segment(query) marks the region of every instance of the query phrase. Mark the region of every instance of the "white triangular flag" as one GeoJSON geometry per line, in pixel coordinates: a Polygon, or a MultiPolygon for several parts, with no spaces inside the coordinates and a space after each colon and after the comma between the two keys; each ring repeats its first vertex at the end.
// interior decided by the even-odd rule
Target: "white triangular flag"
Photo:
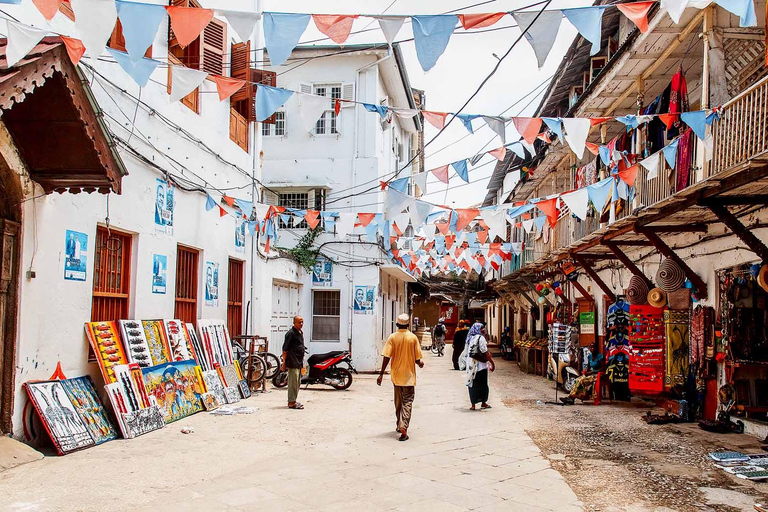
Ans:
{"type": "Polygon", "coordinates": [[[427,186],[426,184],[429,173],[427,172],[422,172],[411,176],[412,184],[417,185],[422,195],[427,193],[427,186]]]}
{"type": "Polygon", "coordinates": [[[483,116],[483,119],[490,128],[501,138],[502,144],[506,144],[505,127],[505,122],[503,118],[499,117],[483,116]]]}
{"type": "Polygon", "coordinates": [[[402,26],[406,18],[402,16],[376,16],[375,18],[378,20],[380,27],[389,45],[392,45],[394,40],[402,26]]]}
{"type": "Polygon", "coordinates": [[[585,220],[587,216],[589,202],[588,191],[586,188],[582,188],[560,196],[560,199],[570,208],[571,212],[581,220],[585,220]]]}
{"type": "Polygon", "coordinates": [[[685,9],[688,4],[688,0],[660,0],[661,8],[666,10],[671,18],[675,24],[680,24],[680,19],[685,9]]]}
{"type": "Polygon", "coordinates": [[[525,37],[533,49],[537,60],[539,69],[542,68],[555,41],[563,16],[560,10],[556,11],[542,12],[539,16],[539,12],[513,12],[512,15],[521,31],[525,30],[528,27],[525,37]]]}
{"type": "Polygon", "coordinates": [[[386,191],[385,210],[385,218],[391,219],[398,215],[405,209],[409,207],[416,200],[412,196],[400,192],[390,187],[386,191]]]}
{"type": "Polygon", "coordinates": [[[533,218],[528,220],[524,220],[522,223],[524,230],[528,233],[532,233],[534,229],[534,222],[533,218]]]}
{"type": "Polygon", "coordinates": [[[256,23],[261,17],[261,13],[255,12],[248,12],[224,10],[218,10],[227,20],[243,42],[249,41],[253,33],[256,23]]]}
{"type": "Polygon", "coordinates": [[[705,162],[711,162],[713,155],[713,137],[710,133],[704,140],[703,143],[705,150],[705,162]]]}
{"type": "Polygon", "coordinates": [[[336,232],[337,236],[341,239],[345,238],[349,234],[350,234],[354,231],[354,227],[355,221],[357,214],[352,212],[341,212],[336,223],[336,232]]]}
{"type": "Polygon", "coordinates": [[[562,122],[565,129],[565,138],[572,150],[580,161],[583,157],[587,137],[591,126],[591,121],[587,118],[563,118],[562,122]]]}
{"type": "Polygon", "coordinates": [[[297,105],[304,127],[308,133],[313,133],[316,123],[326,110],[330,109],[330,103],[328,97],[305,94],[295,94],[297,105]]]}
{"type": "Polygon", "coordinates": [[[410,217],[410,212],[404,212],[394,216],[393,219],[399,230],[404,233],[409,223],[410,217]]]}
{"type": "Polygon", "coordinates": [[[661,152],[658,152],[653,154],[647,158],[639,162],[642,167],[648,171],[647,180],[653,179],[658,176],[658,169],[660,160],[661,152]]]}
{"type": "Polygon", "coordinates": [[[7,19],[7,43],[6,52],[7,68],[11,68],[31,51],[47,33],[47,31],[14,22],[7,19]]]}
{"type": "Polygon", "coordinates": [[[389,110],[399,117],[407,119],[411,118],[419,114],[419,109],[401,108],[394,108],[390,107],[389,110]]]}
{"type": "Polygon", "coordinates": [[[488,209],[486,210],[481,210],[480,215],[488,227],[489,231],[489,241],[493,242],[496,236],[506,239],[506,227],[507,229],[506,213],[506,209],[488,209]]]}
{"type": "Polygon", "coordinates": [[[71,0],[70,4],[75,16],[75,26],[86,49],[92,58],[96,58],[102,54],[115,26],[117,19],[116,5],[114,0],[71,0]]]}
{"type": "Polygon", "coordinates": [[[208,75],[207,72],[193,69],[182,66],[171,65],[172,84],[170,96],[170,102],[173,103],[182,99],[201,85],[208,75]]]}

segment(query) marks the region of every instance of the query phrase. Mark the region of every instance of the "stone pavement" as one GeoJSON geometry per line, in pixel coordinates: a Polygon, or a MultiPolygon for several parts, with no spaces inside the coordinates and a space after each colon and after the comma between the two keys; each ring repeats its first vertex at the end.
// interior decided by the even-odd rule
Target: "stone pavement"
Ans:
{"type": "Polygon", "coordinates": [[[303,412],[285,409],[285,390],[273,390],[240,403],[259,408],[255,414],[221,417],[200,413],[133,440],[118,440],[62,457],[52,456],[0,473],[1,510],[231,510],[320,511],[331,510],[464,511],[574,511],[583,509],[576,495],[522,429],[514,411],[504,407],[494,388],[495,375],[491,374],[491,411],[469,411],[463,372],[449,370],[451,358],[425,353],[425,368],[420,371],[409,441],[397,442],[391,387],[387,376],[379,389],[373,375],[357,375],[351,389],[343,392],[317,386],[300,392],[299,399],[307,406],[303,412]],[[182,426],[193,426],[196,432],[187,435],[179,433],[182,426]]]}

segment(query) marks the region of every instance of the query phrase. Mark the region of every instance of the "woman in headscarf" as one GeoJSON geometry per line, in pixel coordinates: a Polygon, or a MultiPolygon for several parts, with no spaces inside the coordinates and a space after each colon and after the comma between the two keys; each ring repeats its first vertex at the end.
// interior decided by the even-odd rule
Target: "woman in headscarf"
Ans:
{"type": "Polygon", "coordinates": [[[471,404],[471,410],[476,410],[476,404],[481,403],[481,409],[488,409],[492,407],[487,403],[489,394],[488,375],[488,370],[494,371],[495,367],[491,354],[487,346],[487,342],[483,334],[484,325],[478,322],[473,325],[467,334],[466,349],[466,367],[467,377],[466,384],[469,389],[469,393],[471,404]]]}

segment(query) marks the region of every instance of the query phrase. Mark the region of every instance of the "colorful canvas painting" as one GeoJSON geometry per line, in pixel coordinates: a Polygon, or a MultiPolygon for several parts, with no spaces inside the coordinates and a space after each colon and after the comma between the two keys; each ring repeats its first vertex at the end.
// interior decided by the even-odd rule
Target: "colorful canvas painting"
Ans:
{"type": "Polygon", "coordinates": [[[228,387],[237,387],[240,379],[240,377],[234,364],[231,365],[221,366],[218,368],[219,374],[224,385],[228,387]]]}
{"type": "Polygon", "coordinates": [[[143,320],[141,322],[150,351],[150,356],[152,361],[152,365],[157,365],[170,362],[171,360],[167,343],[165,336],[165,330],[161,320],[143,320]]]}
{"type": "Polygon", "coordinates": [[[122,419],[125,426],[124,438],[130,439],[138,436],[164,427],[165,425],[162,412],[159,406],[154,405],[147,408],[122,414],[122,419]]]}
{"type": "Polygon", "coordinates": [[[666,371],[664,379],[665,387],[679,386],[684,385],[688,374],[689,354],[689,347],[690,337],[689,333],[690,317],[688,310],[665,310],[663,314],[666,331],[666,371]]]}
{"type": "Polygon", "coordinates": [[[95,442],[65,391],[61,381],[49,381],[45,382],[31,382],[23,384],[31,401],[37,411],[45,429],[52,441],[59,455],[63,455],[86,447],[93,446],[95,442]]]}
{"type": "Polygon", "coordinates": [[[186,323],[185,326],[195,353],[197,362],[201,366],[203,370],[210,370],[212,367],[209,362],[200,339],[197,334],[194,327],[191,323],[186,323]]]}
{"type": "Polygon", "coordinates": [[[147,367],[152,366],[151,352],[147,340],[144,329],[138,320],[119,320],[120,331],[127,357],[129,362],[138,364],[141,367],[147,367]]]}
{"type": "Polygon", "coordinates": [[[224,389],[225,387],[222,383],[218,373],[216,370],[210,370],[202,372],[203,379],[207,392],[213,394],[221,405],[227,403],[224,389]]]}
{"type": "Polygon", "coordinates": [[[85,326],[86,335],[95,355],[106,384],[116,382],[113,367],[116,365],[127,364],[127,359],[123,347],[118,334],[115,322],[87,322],[85,326]]]}
{"type": "Polygon", "coordinates": [[[241,393],[240,393],[238,385],[234,387],[225,387],[224,390],[225,395],[226,403],[230,404],[239,402],[241,393]]]}
{"type": "Polygon", "coordinates": [[[221,405],[218,401],[215,395],[211,393],[203,393],[201,396],[202,403],[206,411],[211,411],[217,409],[221,405]]]}
{"type": "Polygon", "coordinates": [[[201,402],[202,386],[197,378],[195,367],[196,363],[192,359],[164,364],[142,369],[144,380],[148,394],[156,400],[162,411],[165,423],[169,423],[204,410],[201,402]]]}
{"type": "Polygon", "coordinates": [[[61,381],[64,391],[93,439],[97,445],[116,438],[117,434],[113,425],[107,416],[92,381],[89,376],[74,378],[61,381]]]}
{"type": "Polygon", "coordinates": [[[222,365],[228,365],[233,363],[232,350],[229,334],[223,322],[219,320],[212,320],[202,319],[198,321],[198,327],[200,335],[200,341],[203,346],[210,369],[212,369],[215,363],[222,365]]]}
{"type": "Polygon", "coordinates": [[[243,397],[244,398],[248,398],[251,396],[251,392],[249,387],[246,381],[241,379],[238,383],[240,391],[243,397]]]}
{"type": "Polygon", "coordinates": [[[167,340],[170,351],[172,360],[177,361],[196,359],[196,355],[184,323],[176,319],[163,320],[167,340]]]}

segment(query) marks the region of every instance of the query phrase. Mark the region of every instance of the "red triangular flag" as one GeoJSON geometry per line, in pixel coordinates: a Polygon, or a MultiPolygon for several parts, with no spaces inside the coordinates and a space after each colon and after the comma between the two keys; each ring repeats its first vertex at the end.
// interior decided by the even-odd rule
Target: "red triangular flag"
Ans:
{"type": "Polygon", "coordinates": [[[506,147],[502,146],[498,148],[489,152],[490,155],[494,156],[497,160],[502,161],[504,160],[506,153],[506,147]]]}
{"type": "Polygon", "coordinates": [[[303,216],[311,230],[314,229],[319,222],[319,211],[311,210],[307,210],[307,213],[303,216]]]}
{"type": "Polygon", "coordinates": [[[399,258],[399,250],[397,249],[392,249],[391,251],[393,255],[394,258],[397,259],[399,258]]]}
{"type": "Polygon", "coordinates": [[[618,174],[619,178],[621,179],[630,187],[634,186],[637,174],[638,169],[638,165],[636,164],[625,170],[620,170],[618,174]]]}
{"type": "Polygon", "coordinates": [[[666,114],[659,114],[658,116],[660,120],[664,123],[668,130],[669,129],[670,129],[677,118],[679,114],[672,114],[668,113],[666,114]]]}
{"type": "Polygon", "coordinates": [[[402,230],[398,227],[396,223],[393,223],[392,226],[392,230],[393,228],[398,237],[403,235],[403,234],[402,230]]]}
{"type": "Polygon", "coordinates": [[[494,270],[498,271],[499,269],[499,265],[493,260],[491,260],[491,265],[494,269],[494,270]]]}
{"type": "Polygon", "coordinates": [[[224,195],[223,194],[222,199],[225,203],[226,204],[231,207],[234,207],[234,198],[224,195]]]}
{"type": "Polygon", "coordinates": [[[170,24],[177,41],[181,47],[186,47],[198,37],[210,22],[213,18],[214,12],[210,9],[205,9],[193,7],[165,6],[170,18],[170,24]]]}
{"type": "Polygon", "coordinates": [[[539,133],[542,122],[541,118],[513,117],[512,120],[518,133],[522,136],[524,140],[530,144],[533,144],[539,133]]]}
{"type": "Polygon", "coordinates": [[[477,236],[479,241],[481,244],[485,244],[487,240],[488,236],[488,231],[484,230],[482,230],[477,232],[477,236]]]}
{"type": "Polygon", "coordinates": [[[62,0],[32,0],[33,3],[44,17],[47,21],[51,21],[55,15],[58,11],[62,0]]]}
{"type": "Polygon", "coordinates": [[[220,217],[227,215],[227,212],[220,206],[218,206],[220,211],[220,217]]]}
{"type": "Polygon", "coordinates": [[[647,16],[650,10],[656,2],[647,1],[649,2],[634,2],[623,4],[615,4],[618,9],[637,26],[641,33],[644,33],[648,31],[648,21],[647,16]]]}
{"type": "Polygon", "coordinates": [[[329,37],[337,44],[343,44],[347,39],[351,31],[354,19],[358,18],[358,15],[323,15],[313,14],[312,17],[318,30],[329,37]]]}
{"type": "Polygon", "coordinates": [[[435,224],[435,225],[440,233],[444,235],[448,233],[449,227],[450,227],[448,222],[440,222],[435,224]]]}
{"type": "Polygon", "coordinates": [[[474,28],[482,28],[491,26],[500,20],[507,12],[497,12],[495,13],[458,14],[458,16],[464,29],[466,30],[474,28]]]}
{"type": "Polygon", "coordinates": [[[551,226],[553,226],[557,223],[558,215],[557,204],[558,198],[553,198],[551,199],[537,202],[536,207],[544,213],[547,217],[551,226]]]}
{"type": "Polygon", "coordinates": [[[613,117],[593,117],[595,118],[590,118],[590,124],[591,126],[595,126],[603,123],[604,122],[614,119],[613,117]]]}
{"type": "Polygon", "coordinates": [[[597,156],[599,153],[599,145],[597,144],[592,143],[588,142],[585,142],[586,147],[593,155],[597,156]]]}
{"type": "Polygon", "coordinates": [[[455,211],[458,217],[456,225],[456,231],[460,231],[470,223],[479,213],[479,209],[457,209],[453,211],[455,211]]]}
{"type": "Polygon", "coordinates": [[[334,103],[334,113],[338,116],[340,112],[341,106],[340,100],[338,99],[336,99],[334,103]]]}
{"type": "Polygon", "coordinates": [[[448,173],[449,169],[449,165],[446,165],[433,169],[430,171],[442,182],[448,185],[449,181],[448,173]]]}
{"type": "Polygon", "coordinates": [[[85,52],[85,48],[81,40],[64,36],[60,36],[62,41],[64,44],[69,57],[74,65],[77,65],[85,52]]]}
{"type": "Polygon", "coordinates": [[[243,80],[211,74],[209,74],[207,79],[214,81],[216,85],[220,101],[227,99],[244,86],[247,83],[243,80]]]}
{"type": "Polygon", "coordinates": [[[447,235],[445,236],[445,240],[446,250],[450,250],[453,245],[455,241],[456,236],[454,235],[447,235]]]}
{"type": "Polygon", "coordinates": [[[357,216],[361,226],[363,227],[367,227],[374,218],[376,214],[374,213],[358,213],[357,216]]]}
{"type": "Polygon", "coordinates": [[[432,125],[439,130],[444,127],[446,118],[448,113],[428,111],[422,111],[424,119],[432,125]]]}
{"type": "Polygon", "coordinates": [[[266,243],[265,246],[265,252],[269,253],[270,245],[270,243],[271,237],[267,237],[266,243]]]}

